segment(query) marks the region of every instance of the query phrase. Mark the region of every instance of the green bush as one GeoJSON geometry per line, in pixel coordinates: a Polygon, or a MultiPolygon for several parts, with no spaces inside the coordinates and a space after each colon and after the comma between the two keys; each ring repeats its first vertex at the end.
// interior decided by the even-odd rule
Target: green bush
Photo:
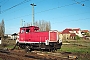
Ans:
{"type": "Polygon", "coordinates": [[[76,40],[80,40],[81,39],[77,34],[75,37],[76,40]]]}

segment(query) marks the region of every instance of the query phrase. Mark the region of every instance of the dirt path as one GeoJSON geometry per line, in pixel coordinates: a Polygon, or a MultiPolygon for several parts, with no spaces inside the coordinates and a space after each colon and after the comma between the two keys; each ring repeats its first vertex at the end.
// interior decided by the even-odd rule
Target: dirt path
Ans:
{"type": "Polygon", "coordinates": [[[46,52],[37,51],[33,51],[28,53],[25,53],[24,50],[14,50],[12,51],[1,51],[0,54],[0,58],[2,58],[4,60],[67,60],[71,59],[76,60],[77,58],[77,56],[72,54],[73,53],[68,52],[60,53],[46,52]]]}

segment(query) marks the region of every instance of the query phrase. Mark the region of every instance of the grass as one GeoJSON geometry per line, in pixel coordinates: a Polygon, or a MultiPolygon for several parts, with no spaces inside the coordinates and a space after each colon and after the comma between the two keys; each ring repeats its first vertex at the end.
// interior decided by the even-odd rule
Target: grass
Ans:
{"type": "Polygon", "coordinates": [[[70,53],[74,54],[78,56],[78,60],[90,60],[90,56],[89,58],[90,54],[90,40],[77,40],[79,41],[75,40],[69,40],[68,42],[64,41],[62,42],[65,43],[71,43],[69,44],[63,44],[61,48],[62,49],[60,49],[56,52],[72,52],[70,53]]]}
{"type": "Polygon", "coordinates": [[[16,41],[15,40],[11,40],[5,39],[7,40],[2,40],[2,44],[0,46],[1,49],[6,48],[11,48],[9,49],[13,48],[16,43],[15,44],[16,41]]]}
{"type": "MultiPolygon", "coordinates": [[[[79,41],[75,40],[71,40],[73,41],[69,41],[67,42],[71,44],[63,45],[62,46],[60,50],[57,51],[62,52],[69,52],[82,53],[90,53],[90,40],[77,40],[79,41]]],[[[64,44],[64,41],[63,42],[64,44]]]]}
{"type": "Polygon", "coordinates": [[[0,60],[3,60],[1,57],[0,60]]]}
{"type": "Polygon", "coordinates": [[[12,49],[14,46],[15,45],[11,46],[12,45],[8,46],[7,47],[7,48],[12,49]]]}
{"type": "Polygon", "coordinates": [[[90,48],[89,47],[87,48],[88,47],[83,47],[71,45],[72,46],[68,45],[62,45],[61,49],[58,51],[63,52],[70,52],[83,53],[90,53],[90,48]]]}

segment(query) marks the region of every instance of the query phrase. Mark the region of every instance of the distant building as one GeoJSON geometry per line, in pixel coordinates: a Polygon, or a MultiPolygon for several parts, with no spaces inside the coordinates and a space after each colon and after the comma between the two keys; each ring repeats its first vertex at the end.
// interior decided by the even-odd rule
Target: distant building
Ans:
{"type": "Polygon", "coordinates": [[[82,30],[81,32],[82,32],[86,33],[90,31],[86,30],[82,30]]]}
{"type": "Polygon", "coordinates": [[[83,36],[84,39],[89,39],[90,41],[90,32],[87,30],[82,30],[82,32],[81,32],[83,36]]]}
{"type": "Polygon", "coordinates": [[[63,37],[61,33],[63,32],[58,32],[59,40],[62,40],[63,37]]]}
{"type": "Polygon", "coordinates": [[[3,36],[8,36],[6,37],[11,38],[12,36],[11,35],[13,34],[6,34],[3,36]]]}
{"type": "Polygon", "coordinates": [[[88,35],[85,35],[90,32],[87,30],[82,30],[81,32],[84,37],[88,35]]]}
{"type": "Polygon", "coordinates": [[[63,40],[74,39],[75,39],[75,37],[76,35],[80,37],[84,37],[83,36],[81,33],[81,29],[79,28],[66,28],[66,29],[62,31],[59,35],[60,38],[61,36],[63,40]]]}
{"type": "Polygon", "coordinates": [[[19,34],[15,33],[13,34],[12,35],[12,39],[15,40],[16,40],[18,35],[19,34]]]}
{"type": "Polygon", "coordinates": [[[12,34],[7,34],[3,35],[8,37],[8,39],[12,40],[16,40],[18,35],[19,34],[16,33],[12,34]]]}

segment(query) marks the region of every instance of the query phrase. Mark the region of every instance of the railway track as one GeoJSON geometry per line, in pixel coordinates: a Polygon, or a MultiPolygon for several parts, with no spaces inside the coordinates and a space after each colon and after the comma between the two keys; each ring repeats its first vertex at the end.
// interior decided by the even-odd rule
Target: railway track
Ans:
{"type": "Polygon", "coordinates": [[[35,51],[27,53],[22,50],[12,50],[14,51],[10,50],[11,51],[7,50],[0,49],[0,58],[2,58],[4,60],[65,60],[70,59],[68,57],[68,53],[67,55],[66,53],[64,57],[61,53],[53,53],[49,52],[49,53],[44,52],[40,52],[39,50],[39,52],[35,51]]]}
{"type": "Polygon", "coordinates": [[[50,57],[45,57],[44,55],[40,55],[36,53],[33,52],[29,53],[21,52],[17,51],[19,52],[14,51],[2,50],[0,50],[0,58],[2,58],[4,60],[48,60],[52,59],[53,60],[57,60],[50,57]]]}
{"type": "Polygon", "coordinates": [[[26,60],[30,59],[31,60],[35,60],[32,58],[26,58],[24,54],[20,52],[20,53],[12,51],[4,50],[0,50],[0,58],[2,58],[4,60],[22,60],[26,59],[26,60]]]}

